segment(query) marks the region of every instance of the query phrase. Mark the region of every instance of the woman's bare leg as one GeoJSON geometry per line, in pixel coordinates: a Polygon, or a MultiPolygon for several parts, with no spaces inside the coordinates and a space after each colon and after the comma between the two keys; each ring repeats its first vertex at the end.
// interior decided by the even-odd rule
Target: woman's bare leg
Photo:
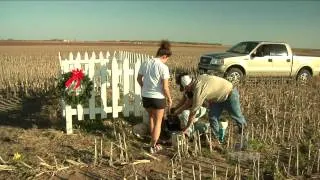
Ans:
{"type": "Polygon", "coordinates": [[[152,114],[152,110],[153,109],[149,108],[145,110],[148,112],[149,118],[149,125],[150,135],[152,136],[153,131],[154,127],[154,115],[152,114]]]}
{"type": "Polygon", "coordinates": [[[152,109],[152,113],[154,118],[153,119],[153,126],[154,124],[153,130],[151,134],[151,146],[155,146],[160,136],[161,128],[162,121],[164,113],[164,109],[152,109]]]}

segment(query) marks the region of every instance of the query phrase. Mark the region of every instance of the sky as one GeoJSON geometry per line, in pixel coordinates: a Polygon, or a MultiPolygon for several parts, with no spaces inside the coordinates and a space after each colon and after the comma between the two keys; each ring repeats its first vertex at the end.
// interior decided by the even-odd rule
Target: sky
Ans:
{"type": "Polygon", "coordinates": [[[229,0],[221,1],[216,0],[208,1],[185,0],[175,1],[164,0],[160,1],[155,0],[131,1],[100,0],[94,1],[79,0],[69,1],[56,0],[48,1],[42,0],[31,1],[5,0],[0,2],[0,39],[14,39],[33,40],[56,39],[83,40],[91,41],[100,40],[156,40],[167,39],[171,41],[217,43],[231,45],[241,41],[252,40],[277,41],[284,41],[296,48],[313,48],[320,49],[320,1],[287,0],[269,1],[250,0],[246,1],[233,1],[229,0]]]}

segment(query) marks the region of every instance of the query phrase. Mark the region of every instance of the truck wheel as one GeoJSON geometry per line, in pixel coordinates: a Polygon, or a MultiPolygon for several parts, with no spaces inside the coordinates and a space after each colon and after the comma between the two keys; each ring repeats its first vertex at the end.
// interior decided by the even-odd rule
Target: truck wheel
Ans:
{"type": "Polygon", "coordinates": [[[301,69],[303,70],[300,70],[296,78],[296,81],[297,79],[298,83],[302,83],[304,84],[308,82],[309,79],[310,81],[311,75],[310,71],[306,69],[301,69]]]}
{"type": "Polygon", "coordinates": [[[236,68],[232,68],[230,69],[226,72],[225,77],[226,79],[234,84],[236,84],[240,83],[243,77],[243,73],[240,69],[236,68]]]}

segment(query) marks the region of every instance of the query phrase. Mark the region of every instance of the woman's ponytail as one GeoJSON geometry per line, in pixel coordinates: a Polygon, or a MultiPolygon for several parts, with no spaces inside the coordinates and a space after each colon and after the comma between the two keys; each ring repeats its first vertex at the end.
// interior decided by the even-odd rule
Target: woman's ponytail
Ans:
{"type": "Polygon", "coordinates": [[[160,44],[160,46],[157,52],[156,56],[158,57],[166,55],[168,57],[170,57],[172,54],[171,49],[171,45],[169,41],[167,40],[162,40],[160,44]]]}

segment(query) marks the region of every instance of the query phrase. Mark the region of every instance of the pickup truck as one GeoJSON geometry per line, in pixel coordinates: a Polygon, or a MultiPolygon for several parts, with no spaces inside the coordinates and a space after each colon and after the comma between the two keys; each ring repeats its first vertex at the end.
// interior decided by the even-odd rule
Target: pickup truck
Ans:
{"type": "Polygon", "coordinates": [[[233,83],[238,83],[244,79],[244,77],[290,77],[302,82],[306,82],[313,76],[319,75],[320,71],[320,57],[300,56],[293,55],[291,47],[286,43],[259,41],[247,41],[236,44],[224,53],[212,53],[203,55],[200,57],[200,61],[198,65],[198,70],[200,74],[207,73],[222,76],[233,83]]]}

